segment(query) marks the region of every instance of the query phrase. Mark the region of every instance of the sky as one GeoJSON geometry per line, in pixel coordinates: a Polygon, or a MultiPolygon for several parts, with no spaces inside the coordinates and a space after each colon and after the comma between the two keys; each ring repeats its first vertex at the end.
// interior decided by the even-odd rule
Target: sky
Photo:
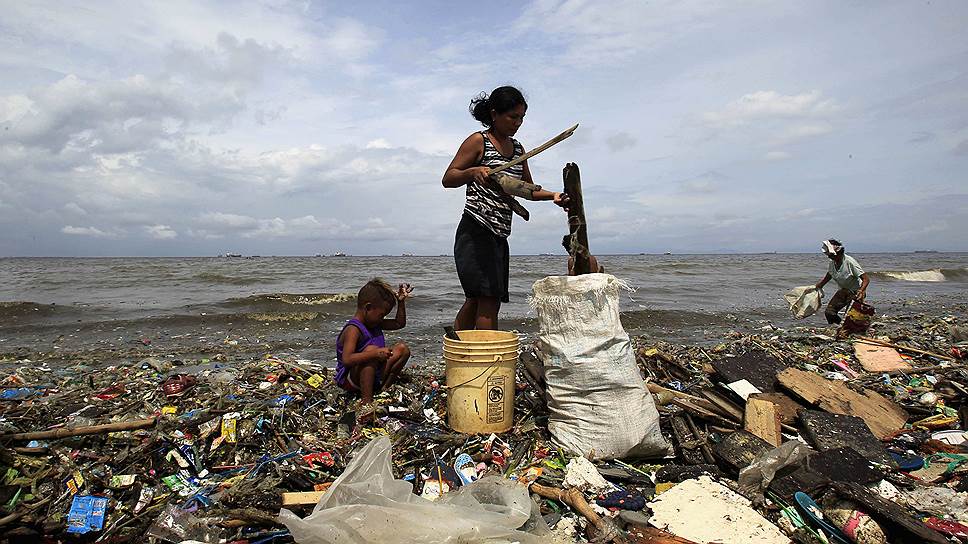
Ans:
{"type": "MultiPolygon", "coordinates": [[[[820,240],[835,236],[851,251],[968,250],[968,15],[968,1],[627,1],[539,0],[532,2],[322,2],[100,1],[0,2],[0,256],[188,256],[233,253],[272,255],[357,254],[450,254],[464,199],[463,189],[443,189],[439,180],[464,137],[481,128],[466,110],[473,96],[508,83],[522,89],[530,106],[517,138],[529,149],[578,122],[576,135],[528,162],[537,184],[561,191],[563,164],[575,162],[581,171],[591,250],[595,253],[819,251],[820,240]]],[[[559,253],[567,217],[549,202],[527,202],[531,221],[516,218],[510,242],[514,254],[559,253]]]]}

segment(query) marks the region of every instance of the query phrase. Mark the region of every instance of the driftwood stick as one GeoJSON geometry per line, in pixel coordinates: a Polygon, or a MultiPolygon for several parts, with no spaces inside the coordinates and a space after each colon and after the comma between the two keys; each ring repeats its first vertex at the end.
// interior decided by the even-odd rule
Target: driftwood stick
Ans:
{"type": "Polygon", "coordinates": [[[569,253],[574,258],[574,275],[590,274],[590,253],[588,247],[587,226],[585,217],[579,167],[574,163],[569,163],[563,168],[564,192],[569,195],[568,210],[569,233],[571,238],[569,253]]]}
{"type": "Polygon", "coordinates": [[[55,439],[78,436],[109,433],[113,432],[142,429],[154,426],[157,419],[153,417],[146,419],[120,422],[114,423],[72,428],[63,428],[51,430],[0,435],[0,440],[34,440],[55,439]]]}
{"type": "MultiPolygon", "coordinates": [[[[584,498],[581,492],[574,488],[566,490],[534,483],[531,486],[531,491],[543,497],[563,502],[587,519],[590,524],[603,534],[608,535],[610,531],[614,531],[614,527],[601,518],[589,505],[584,498]]],[[[627,542],[620,533],[611,537],[614,542],[621,543],[627,542]]]]}

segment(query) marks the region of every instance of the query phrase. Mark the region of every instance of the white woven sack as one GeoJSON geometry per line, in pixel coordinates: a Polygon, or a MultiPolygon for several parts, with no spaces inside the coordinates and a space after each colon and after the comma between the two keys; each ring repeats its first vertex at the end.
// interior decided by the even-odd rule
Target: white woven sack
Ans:
{"type": "Polygon", "coordinates": [[[539,323],[538,346],[544,363],[548,394],[549,428],[555,442],[564,449],[582,455],[593,454],[596,459],[632,457],[658,457],[668,453],[669,447],[659,428],[659,416],[652,397],[641,378],[629,337],[621,325],[619,313],[619,290],[628,286],[610,274],[597,273],[577,276],[549,276],[534,283],[531,304],[537,311],[539,323]]]}
{"type": "Polygon", "coordinates": [[[822,303],[823,291],[813,286],[803,286],[794,288],[784,295],[785,299],[789,305],[791,312],[796,319],[803,319],[816,313],[819,309],[822,303]]]}

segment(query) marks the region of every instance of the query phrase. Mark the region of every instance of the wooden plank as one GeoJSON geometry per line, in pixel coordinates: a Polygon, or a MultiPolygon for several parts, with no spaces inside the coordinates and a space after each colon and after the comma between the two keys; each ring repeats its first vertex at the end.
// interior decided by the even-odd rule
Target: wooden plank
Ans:
{"type": "Polygon", "coordinates": [[[755,398],[768,401],[775,405],[781,420],[781,424],[792,425],[797,421],[797,411],[801,408],[805,407],[792,398],[782,393],[758,393],[750,396],[750,399],[755,398]]]}
{"type": "Polygon", "coordinates": [[[744,424],[744,429],[761,438],[775,447],[779,447],[782,442],[782,437],[780,427],[780,418],[776,407],[773,403],[766,400],[754,398],[750,398],[746,405],[744,424]]]}
{"type": "Polygon", "coordinates": [[[875,345],[870,343],[858,342],[854,343],[855,356],[864,370],[873,373],[887,372],[899,370],[908,370],[912,368],[910,364],[902,358],[898,351],[892,347],[875,345]]]}
{"type": "Polygon", "coordinates": [[[574,259],[574,275],[590,274],[590,252],[588,247],[587,226],[585,218],[579,167],[574,163],[567,163],[563,170],[564,192],[569,195],[568,211],[569,233],[572,238],[571,247],[568,252],[574,259]]]}
{"type": "Polygon", "coordinates": [[[884,439],[904,426],[909,416],[899,405],[872,391],[865,390],[861,393],[852,390],[844,382],[836,380],[828,380],[818,374],[793,368],[788,368],[781,372],[778,377],[780,384],[807,402],[816,405],[826,411],[837,414],[851,415],[861,417],[878,439],[884,439]]]}
{"type": "Polygon", "coordinates": [[[323,491],[314,491],[312,492],[287,492],[282,494],[282,506],[317,504],[322,497],[327,492],[323,491]]]}

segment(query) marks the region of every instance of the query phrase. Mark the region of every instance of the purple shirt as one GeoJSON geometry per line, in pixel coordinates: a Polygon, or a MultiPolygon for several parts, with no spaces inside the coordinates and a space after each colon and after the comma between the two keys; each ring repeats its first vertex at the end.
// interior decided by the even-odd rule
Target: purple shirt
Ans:
{"type": "MultiPolygon", "coordinates": [[[[337,338],[336,344],[337,362],[335,377],[334,378],[337,384],[342,386],[349,375],[349,368],[344,365],[343,360],[344,347],[341,340],[342,334],[348,326],[354,326],[359,329],[361,336],[355,348],[351,353],[357,353],[361,352],[368,346],[372,345],[382,348],[386,347],[384,335],[382,329],[376,329],[372,331],[365,326],[360,320],[354,318],[347,321],[337,338]]],[[[378,367],[376,383],[379,384],[382,377],[382,369],[378,367]]]]}

